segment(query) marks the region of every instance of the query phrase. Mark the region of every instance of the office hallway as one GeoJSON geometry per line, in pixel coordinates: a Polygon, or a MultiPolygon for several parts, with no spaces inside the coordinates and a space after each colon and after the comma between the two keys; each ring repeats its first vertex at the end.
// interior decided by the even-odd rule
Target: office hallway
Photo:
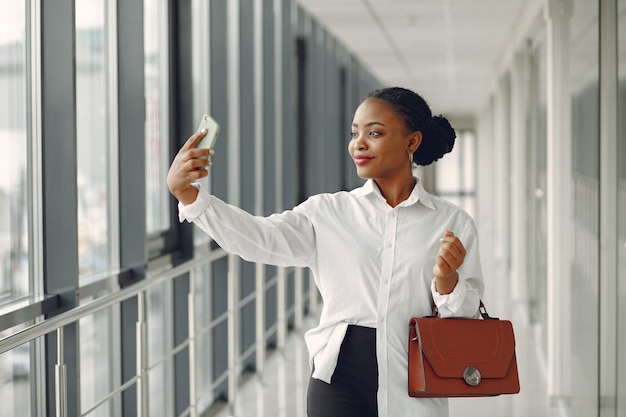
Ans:
{"type": "MultiPolygon", "coordinates": [[[[233,415],[237,417],[306,417],[306,392],[309,375],[308,357],[303,337],[300,331],[291,331],[287,338],[284,351],[274,351],[270,353],[266,362],[266,369],[260,378],[255,374],[247,376],[239,389],[233,415]]],[[[457,398],[450,400],[450,417],[520,417],[524,416],[543,417],[556,417],[549,407],[543,366],[536,353],[535,332],[521,316],[512,319],[516,338],[516,352],[518,364],[521,390],[519,394],[494,397],[461,399],[457,398]]],[[[232,417],[231,409],[226,404],[205,414],[205,417],[232,417]]],[[[315,324],[311,317],[305,323],[306,328],[315,324]]]]}

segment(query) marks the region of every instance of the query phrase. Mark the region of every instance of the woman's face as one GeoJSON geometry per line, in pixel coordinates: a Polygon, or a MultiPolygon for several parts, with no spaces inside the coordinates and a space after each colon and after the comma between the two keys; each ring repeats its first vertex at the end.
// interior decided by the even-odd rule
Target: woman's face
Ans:
{"type": "Polygon", "coordinates": [[[351,138],[348,148],[349,152],[355,163],[359,177],[367,179],[382,180],[387,180],[395,178],[404,178],[409,168],[409,154],[415,151],[421,141],[421,132],[408,132],[403,120],[395,114],[391,106],[384,101],[379,99],[370,98],[364,101],[355,111],[351,132],[351,138]]]}

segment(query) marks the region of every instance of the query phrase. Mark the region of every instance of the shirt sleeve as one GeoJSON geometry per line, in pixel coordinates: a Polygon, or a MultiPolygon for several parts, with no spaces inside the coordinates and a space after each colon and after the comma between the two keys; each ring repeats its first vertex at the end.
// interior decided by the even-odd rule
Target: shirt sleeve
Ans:
{"type": "Polygon", "coordinates": [[[229,253],[235,254],[248,261],[283,266],[296,266],[309,267],[316,252],[315,236],[314,229],[308,217],[304,211],[297,212],[289,210],[267,217],[255,216],[235,206],[228,204],[216,197],[211,195],[199,184],[194,184],[199,190],[195,203],[184,205],[179,202],[179,220],[192,222],[214,239],[219,246],[229,253]]]}
{"type": "Polygon", "coordinates": [[[478,248],[477,235],[475,227],[473,222],[470,217],[463,232],[459,237],[466,250],[466,255],[463,263],[457,271],[459,275],[458,283],[450,294],[443,295],[437,292],[435,283],[436,279],[433,279],[431,283],[431,291],[433,296],[433,300],[439,311],[439,316],[444,318],[451,317],[479,317],[479,304],[484,292],[484,286],[478,248]]]}

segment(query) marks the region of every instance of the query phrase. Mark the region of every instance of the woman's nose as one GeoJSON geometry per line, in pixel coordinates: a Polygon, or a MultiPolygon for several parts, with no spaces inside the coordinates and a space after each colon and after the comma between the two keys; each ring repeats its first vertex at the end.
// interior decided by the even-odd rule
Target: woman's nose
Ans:
{"type": "Polygon", "coordinates": [[[363,134],[357,134],[354,138],[354,145],[355,149],[360,150],[365,149],[366,147],[366,143],[365,138],[363,134]]]}

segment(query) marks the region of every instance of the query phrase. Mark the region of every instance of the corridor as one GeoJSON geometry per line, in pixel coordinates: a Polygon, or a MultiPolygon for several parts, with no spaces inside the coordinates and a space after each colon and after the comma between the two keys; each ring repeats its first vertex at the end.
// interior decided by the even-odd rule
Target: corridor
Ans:
{"type": "MultiPolygon", "coordinates": [[[[298,331],[291,331],[287,337],[284,351],[270,351],[263,375],[249,374],[245,375],[238,392],[234,410],[236,417],[306,417],[306,391],[309,375],[308,357],[302,334],[298,331]]],[[[550,409],[547,396],[544,366],[538,358],[535,346],[534,331],[523,317],[511,318],[516,338],[516,352],[521,388],[519,394],[494,397],[472,398],[463,399],[459,398],[450,399],[450,417],[555,417],[559,414],[550,409]]],[[[227,404],[218,404],[205,413],[202,417],[229,417],[234,414],[227,404]]],[[[305,321],[305,326],[312,326],[316,323],[311,317],[305,321]]]]}

